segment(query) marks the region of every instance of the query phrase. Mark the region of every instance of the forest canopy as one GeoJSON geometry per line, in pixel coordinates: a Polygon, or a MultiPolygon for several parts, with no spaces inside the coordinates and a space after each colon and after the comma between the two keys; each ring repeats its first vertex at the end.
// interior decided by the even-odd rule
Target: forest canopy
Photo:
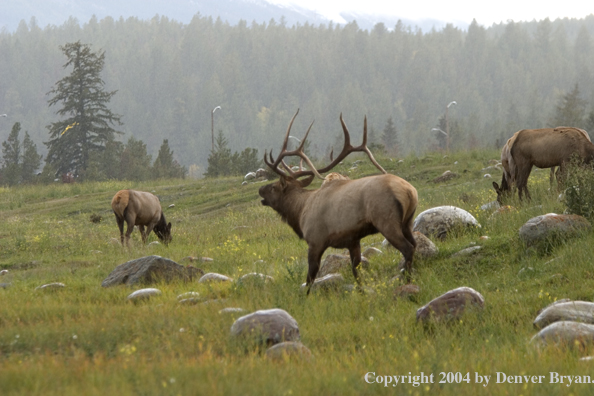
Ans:
{"type": "Polygon", "coordinates": [[[156,159],[165,138],[176,160],[185,167],[198,166],[205,173],[213,134],[223,133],[231,151],[278,149],[292,114],[301,109],[291,133],[301,138],[310,122],[316,119],[310,137],[313,156],[324,156],[341,138],[339,116],[342,112],[356,144],[361,137],[364,116],[368,117],[371,137],[379,144],[387,127],[397,133],[397,146],[390,151],[400,156],[443,148],[443,140],[432,128],[442,128],[447,103],[458,102],[448,110],[451,150],[500,145],[518,129],[545,127],[555,123],[566,101],[577,95],[580,115],[573,126],[594,129],[592,113],[594,102],[594,18],[534,21],[525,23],[510,22],[486,28],[473,22],[466,31],[449,25],[442,29],[425,32],[401,24],[390,26],[379,24],[369,31],[360,29],[355,21],[346,25],[299,25],[290,27],[272,20],[266,24],[241,22],[235,26],[197,14],[188,25],[160,16],[150,20],[95,18],[81,24],[73,18],[61,26],[38,27],[35,21],[22,22],[15,32],[0,31],[0,112],[10,115],[0,119],[0,140],[6,139],[14,122],[19,122],[40,149],[50,138],[45,126],[61,120],[48,105],[48,93],[54,84],[67,75],[60,46],[77,40],[106,55],[101,77],[108,92],[117,91],[110,103],[110,109],[121,116],[121,143],[133,137],[145,144],[149,155],[156,159]]]}

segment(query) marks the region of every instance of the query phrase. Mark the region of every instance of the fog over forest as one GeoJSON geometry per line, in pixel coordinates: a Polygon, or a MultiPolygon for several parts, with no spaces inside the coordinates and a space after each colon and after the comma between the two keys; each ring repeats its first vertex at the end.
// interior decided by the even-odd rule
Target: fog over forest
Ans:
{"type": "Polygon", "coordinates": [[[390,118],[397,132],[397,146],[391,149],[394,158],[443,148],[443,140],[433,128],[445,129],[444,118],[447,104],[457,101],[448,111],[452,150],[501,145],[518,129],[554,126],[568,119],[577,127],[594,130],[594,14],[582,19],[548,20],[496,25],[486,28],[474,22],[465,31],[450,25],[438,30],[422,31],[398,22],[395,26],[378,25],[366,31],[353,22],[343,26],[329,24],[288,26],[273,20],[266,23],[241,22],[235,25],[197,14],[187,25],[161,16],[149,20],[96,18],[80,22],[73,18],[59,26],[39,27],[34,19],[21,23],[15,31],[0,31],[0,115],[0,141],[5,140],[14,122],[20,122],[36,144],[41,154],[46,155],[47,125],[58,120],[55,107],[48,107],[48,93],[55,83],[71,71],[59,46],[79,40],[96,51],[105,50],[105,66],[101,75],[107,91],[117,90],[108,107],[122,118],[120,141],[126,142],[131,135],[143,141],[154,158],[163,140],[167,139],[176,159],[185,167],[196,164],[204,171],[211,148],[211,131],[224,133],[233,152],[255,147],[261,157],[266,149],[278,150],[289,120],[299,107],[300,111],[291,134],[301,137],[313,119],[310,152],[316,157],[325,156],[333,145],[342,143],[339,116],[342,112],[356,145],[360,141],[364,116],[368,117],[372,142],[381,144],[382,133],[390,118]],[[573,92],[575,119],[560,118],[559,108],[573,92]]]}

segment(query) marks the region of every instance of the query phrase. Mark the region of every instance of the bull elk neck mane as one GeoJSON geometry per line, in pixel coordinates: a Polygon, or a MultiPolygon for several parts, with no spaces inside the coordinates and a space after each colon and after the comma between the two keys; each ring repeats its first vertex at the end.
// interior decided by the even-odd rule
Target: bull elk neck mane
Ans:
{"type": "Polygon", "coordinates": [[[299,111],[298,109],[289,124],[280,153],[275,160],[271,154],[265,153],[264,161],[271,170],[279,175],[279,181],[263,186],[259,190],[263,205],[268,206],[275,210],[297,235],[308,243],[308,273],[306,282],[308,295],[318,272],[322,255],[328,247],[348,249],[351,259],[352,273],[360,286],[357,268],[361,260],[360,240],[368,235],[380,233],[403,254],[405,279],[409,281],[416,243],[412,233],[412,223],[418,200],[417,191],[412,185],[400,177],[387,173],[375,159],[367,146],[367,119],[364,120],[363,143],[355,147],[351,145],[349,132],[341,114],[340,119],[344,135],[344,145],[342,151],[327,166],[317,169],[303,151],[305,143],[313,124],[311,124],[297,149],[288,152],[287,147],[291,128],[299,111]],[[324,178],[322,174],[328,172],[352,152],[365,152],[382,174],[354,180],[343,177],[324,178]],[[305,161],[309,168],[294,171],[285,163],[284,157],[296,156],[305,161]],[[319,189],[306,190],[315,177],[326,180],[319,189]]]}

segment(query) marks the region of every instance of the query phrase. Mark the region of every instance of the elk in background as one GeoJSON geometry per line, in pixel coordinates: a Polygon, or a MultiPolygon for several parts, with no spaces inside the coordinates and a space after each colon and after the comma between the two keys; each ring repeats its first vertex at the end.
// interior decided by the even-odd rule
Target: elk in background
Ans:
{"type": "Polygon", "coordinates": [[[124,246],[124,222],[127,222],[127,230],[125,236],[126,246],[129,246],[129,239],[135,225],[139,226],[143,243],[145,243],[148,236],[153,230],[160,240],[167,244],[171,241],[171,223],[167,223],[164,216],[158,197],[150,193],[126,189],[118,191],[113,198],[111,203],[120,232],[121,242],[124,246]],[[145,226],[147,227],[145,233],[145,226]]]}
{"type": "Polygon", "coordinates": [[[518,195],[521,200],[524,191],[529,200],[531,197],[526,185],[533,166],[541,168],[551,168],[559,165],[558,176],[558,182],[562,179],[567,164],[575,153],[585,163],[591,162],[594,157],[594,146],[585,132],[579,128],[560,127],[552,129],[552,128],[519,131],[510,151],[512,160],[510,164],[510,172],[513,176],[518,189],[518,195]]]}
{"type": "MultiPolygon", "coordinates": [[[[501,162],[503,169],[502,181],[500,186],[495,182],[493,182],[493,186],[497,194],[497,201],[502,205],[504,196],[509,195],[515,182],[515,176],[512,172],[512,169],[516,169],[514,161],[511,153],[511,149],[518,135],[522,131],[518,131],[508,140],[502,149],[501,156],[501,162]]],[[[553,129],[549,128],[531,130],[536,134],[549,134],[553,131],[575,130],[580,133],[589,141],[591,141],[588,132],[580,128],[570,127],[557,127],[553,129]]],[[[555,166],[550,167],[550,183],[552,187],[555,176],[555,166]]],[[[560,182],[561,174],[559,168],[556,174],[558,185],[560,182]]]]}
{"type": "Polygon", "coordinates": [[[349,249],[353,275],[360,285],[357,268],[361,260],[360,240],[366,236],[379,232],[403,254],[405,261],[404,268],[406,280],[410,280],[410,275],[416,243],[412,233],[413,218],[418,202],[417,190],[404,179],[387,173],[377,162],[367,147],[367,121],[365,117],[363,143],[359,146],[353,147],[350,142],[350,135],[341,114],[340,119],[345,139],[342,152],[327,166],[317,170],[302,149],[313,124],[312,122],[297,150],[287,151],[287,145],[291,127],[299,111],[297,110],[288,127],[280,153],[275,160],[270,152],[268,159],[266,152],[264,159],[269,168],[280,176],[279,181],[259,188],[259,193],[262,198],[262,204],[275,210],[297,235],[308,243],[308,273],[306,282],[309,292],[318,272],[322,255],[328,247],[349,249]],[[374,164],[383,174],[352,180],[345,178],[339,178],[325,182],[318,190],[306,190],[315,177],[326,179],[320,175],[329,171],[341,162],[348,155],[354,152],[365,152],[374,164]],[[290,156],[298,156],[306,162],[311,170],[292,171],[283,159],[290,156]],[[279,169],[280,164],[286,171],[279,169]]]}

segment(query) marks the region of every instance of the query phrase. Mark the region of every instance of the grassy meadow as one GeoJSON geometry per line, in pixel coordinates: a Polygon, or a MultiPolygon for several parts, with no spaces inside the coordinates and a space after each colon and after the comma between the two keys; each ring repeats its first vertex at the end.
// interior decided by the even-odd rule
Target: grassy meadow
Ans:
{"type": "MultiPolygon", "coordinates": [[[[306,298],[300,288],[307,273],[307,247],[272,209],[262,206],[257,192],[261,182],[241,186],[242,178],[175,180],[39,185],[0,189],[0,269],[10,270],[0,281],[11,285],[0,291],[0,395],[361,395],[369,394],[542,395],[591,394],[592,384],[550,384],[550,371],[563,375],[590,375],[594,380],[594,362],[578,361],[594,351],[551,347],[539,350],[528,342],[536,332],[532,324],[538,310],[557,299],[594,300],[593,233],[541,250],[527,250],[518,238],[518,230],[529,218],[551,212],[562,213],[566,208],[549,189],[548,170],[533,172],[529,186],[533,199],[528,203],[511,202],[515,209],[492,217],[493,210],[481,210],[480,206],[497,198],[490,183],[501,180],[501,172],[491,172],[493,179],[483,177],[489,160],[500,158],[496,150],[455,153],[445,158],[440,154],[398,159],[377,158],[388,171],[409,180],[419,191],[418,213],[439,205],[455,205],[472,213],[483,227],[435,243],[439,249],[438,257],[415,260],[414,281],[422,291],[413,299],[393,299],[395,284],[388,282],[395,274],[401,253],[381,247],[381,234],[363,239],[362,247],[375,246],[385,253],[370,258],[370,268],[362,273],[362,281],[376,293],[314,293],[306,298]],[[218,272],[236,279],[250,271],[274,276],[275,283],[208,285],[181,282],[155,285],[164,293],[138,305],[125,299],[136,287],[101,288],[101,282],[118,264],[153,253],[179,262],[187,256],[214,258],[212,262],[192,263],[207,272],[218,272]],[[230,327],[239,314],[218,314],[223,307],[240,307],[250,311],[282,307],[298,321],[302,341],[315,357],[311,360],[269,361],[261,349],[251,348],[230,338],[230,327]],[[142,246],[138,230],[133,233],[131,249],[124,249],[111,239],[120,237],[110,205],[112,196],[123,187],[151,191],[160,197],[167,220],[173,223],[173,241],[170,245],[142,246]],[[443,293],[459,286],[470,286],[485,296],[485,309],[454,322],[426,327],[416,323],[416,309],[443,293]],[[381,376],[433,374],[434,383],[385,385],[367,383],[364,378],[369,371],[381,376]],[[187,306],[179,304],[176,297],[185,291],[198,291],[203,298],[223,301],[187,306]],[[497,371],[512,376],[544,376],[543,383],[496,383],[497,371]],[[441,185],[431,182],[448,169],[460,176],[441,185]],[[483,248],[470,256],[451,257],[457,251],[475,244],[483,248]],[[37,286],[60,281],[67,286],[59,290],[36,290],[37,286]],[[475,383],[478,375],[491,377],[488,385],[475,383]],[[102,215],[101,223],[90,222],[90,215],[102,215]]],[[[354,178],[377,173],[369,161],[350,171],[354,155],[335,170],[354,178]]],[[[355,283],[351,273],[346,272],[347,283],[355,283]]]]}

